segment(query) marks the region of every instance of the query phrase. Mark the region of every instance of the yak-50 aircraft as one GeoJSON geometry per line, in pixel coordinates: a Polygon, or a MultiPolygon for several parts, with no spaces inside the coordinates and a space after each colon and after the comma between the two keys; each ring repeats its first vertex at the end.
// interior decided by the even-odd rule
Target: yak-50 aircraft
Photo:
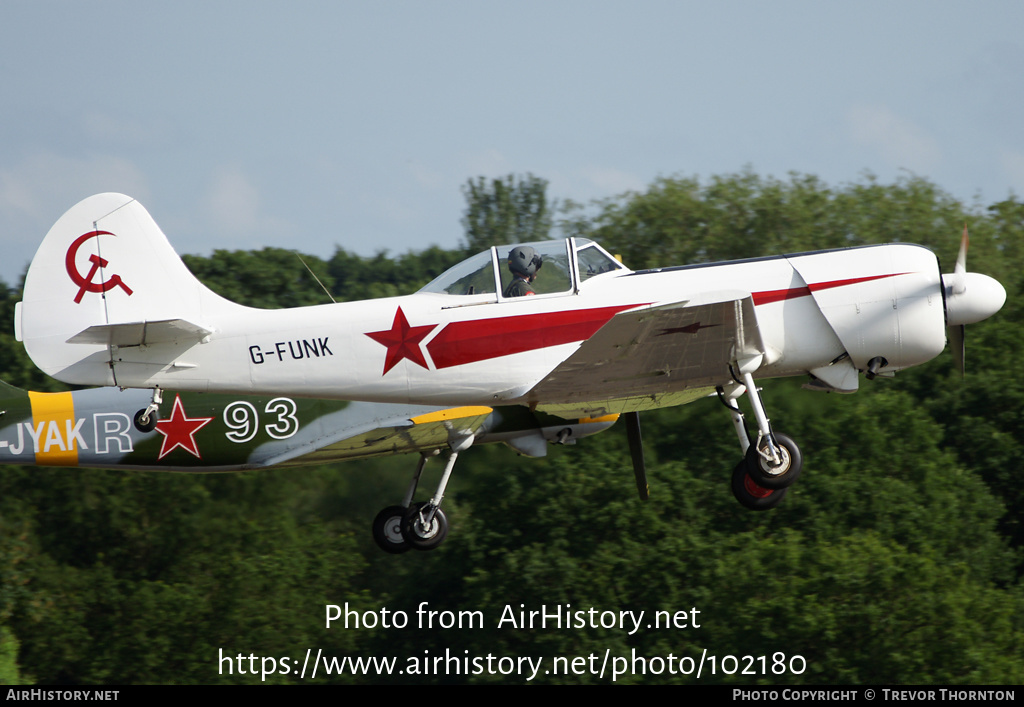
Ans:
{"type": "MultiPolygon", "coordinates": [[[[23,391],[0,381],[0,464],[63,466],[204,473],[328,463],[383,455],[420,452],[420,465],[401,504],[383,509],[373,522],[373,537],[381,548],[392,553],[437,547],[448,533],[447,519],[438,509],[430,527],[415,533],[403,529],[403,524],[412,524],[424,502],[413,501],[426,460],[444,450],[453,450],[470,434],[479,443],[504,442],[521,454],[534,457],[546,455],[548,443],[566,444],[611,427],[617,415],[593,420],[567,421],[517,406],[494,409],[485,406],[443,407],[293,398],[285,396],[263,397],[163,391],[169,404],[163,419],[148,410],[152,397],[148,390],[97,388],[58,393],[23,391]]],[[[445,468],[453,467],[458,452],[448,451],[445,468]]],[[[429,502],[440,505],[438,496],[429,502]]]]}
{"type": "MultiPolygon", "coordinates": [[[[954,273],[942,275],[936,255],[919,245],[891,244],[632,272],[590,240],[576,239],[497,247],[471,257],[409,296],[277,310],[250,309],[217,296],[191,275],[147,211],[129,196],[102,193],[76,204],[49,230],[30,267],[16,317],[17,335],[39,368],[66,383],[152,389],[151,410],[157,410],[163,388],[439,406],[519,406],[573,421],[625,413],[640,497],[647,497],[637,412],[691,401],[717,392],[734,422],[743,458],[732,473],[732,490],[744,505],[754,508],[774,507],[802,471],[802,455],[793,439],[773,431],[754,380],[801,375],[815,391],[855,392],[862,373],[869,379],[929,361],[945,348],[948,329],[959,367],[963,366],[963,327],[997,313],[1005,301],[1005,289],[989,276],[966,272],[966,228],[954,273]],[[748,393],[757,431],[749,434],[736,399],[748,393]]],[[[431,500],[406,527],[408,537],[428,532],[439,509],[431,500]]],[[[449,447],[457,453],[474,443],[477,432],[471,424],[449,447]]],[[[441,498],[451,469],[447,469],[434,498],[441,498]]]]}

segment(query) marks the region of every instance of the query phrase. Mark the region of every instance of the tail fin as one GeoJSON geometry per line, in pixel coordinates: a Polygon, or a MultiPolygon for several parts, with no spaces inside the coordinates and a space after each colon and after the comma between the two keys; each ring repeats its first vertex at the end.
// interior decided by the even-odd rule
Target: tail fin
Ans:
{"type": "Polygon", "coordinates": [[[37,366],[48,374],[69,384],[118,385],[114,354],[117,347],[170,343],[191,346],[213,331],[204,323],[225,307],[238,307],[208,290],[186,268],[148,212],[135,199],[119,194],[109,193],[89,197],[68,210],[49,231],[33,259],[26,278],[23,299],[16,312],[16,334],[37,366]]]}

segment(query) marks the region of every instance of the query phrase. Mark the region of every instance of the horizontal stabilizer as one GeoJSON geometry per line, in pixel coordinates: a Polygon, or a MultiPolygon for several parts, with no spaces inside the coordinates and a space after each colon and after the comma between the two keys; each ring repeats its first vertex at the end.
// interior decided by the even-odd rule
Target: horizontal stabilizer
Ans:
{"type": "Polygon", "coordinates": [[[212,330],[206,328],[182,319],[170,319],[158,321],[97,325],[91,326],[66,341],[72,344],[96,344],[108,346],[126,347],[159,344],[163,343],[198,342],[211,334],[212,330]]]}

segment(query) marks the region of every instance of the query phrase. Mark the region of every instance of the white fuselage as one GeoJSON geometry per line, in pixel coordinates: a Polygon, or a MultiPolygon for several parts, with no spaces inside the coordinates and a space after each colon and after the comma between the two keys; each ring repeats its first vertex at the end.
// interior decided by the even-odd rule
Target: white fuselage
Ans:
{"type": "MultiPolygon", "coordinates": [[[[609,273],[582,282],[575,293],[496,302],[493,296],[421,293],[400,297],[281,310],[252,310],[221,300],[203,316],[214,330],[208,341],[183,348],[176,343],[114,349],[111,384],[189,390],[282,393],[301,396],[430,404],[499,404],[515,402],[573,352],[585,338],[619,310],[706,296],[710,292],[728,290],[750,292],[756,307],[757,322],[765,347],[765,359],[756,377],[774,377],[805,374],[847,354],[858,370],[877,355],[887,359],[886,371],[923,363],[937,355],[946,343],[940,273],[933,253],[917,246],[889,245],[657,271],[609,273]]],[[[728,382],[727,360],[722,362],[722,382],[728,382]]]]}

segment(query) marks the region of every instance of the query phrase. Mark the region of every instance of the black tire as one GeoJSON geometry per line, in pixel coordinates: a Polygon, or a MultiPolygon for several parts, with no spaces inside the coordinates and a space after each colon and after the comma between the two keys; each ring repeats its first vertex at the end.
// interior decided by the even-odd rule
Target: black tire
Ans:
{"type": "Polygon", "coordinates": [[[731,486],[733,494],[740,504],[751,510],[762,511],[772,509],[780,503],[788,492],[788,488],[776,489],[770,489],[762,487],[750,476],[746,459],[737,464],[732,474],[731,486]]]}
{"type": "Polygon", "coordinates": [[[402,534],[406,542],[413,548],[424,551],[434,549],[442,543],[448,534],[448,522],[444,513],[439,508],[435,509],[429,527],[425,527],[421,520],[420,513],[428,504],[424,501],[413,505],[406,510],[402,525],[402,534]]]}
{"type": "Polygon", "coordinates": [[[156,427],[158,419],[158,411],[152,412],[149,416],[148,422],[144,424],[141,421],[146,412],[146,409],[140,409],[135,415],[133,421],[135,426],[140,432],[147,433],[153,431],[156,427]]]}
{"type": "MultiPolygon", "coordinates": [[[[773,436],[782,458],[782,463],[777,467],[771,467],[765,459],[758,453],[753,444],[749,447],[746,458],[747,469],[751,476],[758,486],[769,489],[783,489],[793,484],[799,477],[802,471],[803,460],[801,451],[794,441],[786,435],[780,434],[774,434],[773,436]]],[[[762,448],[766,447],[767,441],[763,437],[760,441],[762,448]]]]}
{"type": "Polygon", "coordinates": [[[406,508],[401,506],[392,506],[384,509],[378,513],[373,522],[372,529],[373,538],[379,547],[386,552],[392,554],[400,554],[409,550],[411,546],[404,538],[402,529],[406,508]]]}

